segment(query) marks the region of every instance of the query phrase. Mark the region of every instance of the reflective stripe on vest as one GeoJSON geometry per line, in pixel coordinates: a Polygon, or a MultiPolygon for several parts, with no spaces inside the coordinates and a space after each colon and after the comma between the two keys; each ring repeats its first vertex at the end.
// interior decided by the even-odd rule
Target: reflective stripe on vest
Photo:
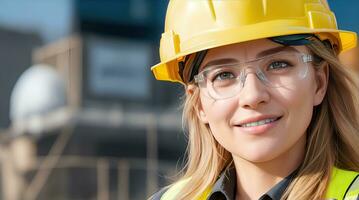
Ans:
{"type": "Polygon", "coordinates": [[[359,176],[357,176],[356,180],[351,185],[346,195],[345,196],[344,200],[358,200],[359,198],[359,176]]]}
{"type": "MultiPolygon", "coordinates": [[[[339,169],[334,167],[332,173],[332,177],[327,190],[326,199],[335,200],[357,200],[359,193],[359,172],[356,172],[339,169]]],[[[183,188],[190,179],[187,179],[180,181],[171,187],[169,189],[161,198],[161,200],[175,200],[176,195],[180,192],[181,188],[183,188]]],[[[210,194],[212,189],[210,186],[206,191],[202,193],[200,197],[197,198],[197,200],[206,200],[210,194]]]]}

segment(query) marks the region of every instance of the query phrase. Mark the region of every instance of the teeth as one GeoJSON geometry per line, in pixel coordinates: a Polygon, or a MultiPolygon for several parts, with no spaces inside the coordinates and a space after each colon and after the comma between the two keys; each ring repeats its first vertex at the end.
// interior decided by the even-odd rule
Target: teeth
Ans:
{"type": "Polygon", "coordinates": [[[273,119],[267,119],[255,122],[247,123],[242,125],[242,127],[251,127],[258,126],[270,123],[276,120],[276,118],[271,118],[273,119]]]}

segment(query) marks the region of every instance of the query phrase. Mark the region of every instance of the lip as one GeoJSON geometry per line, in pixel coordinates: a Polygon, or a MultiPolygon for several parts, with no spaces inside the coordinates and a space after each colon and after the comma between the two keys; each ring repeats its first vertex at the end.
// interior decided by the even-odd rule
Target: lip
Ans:
{"type": "Polygon", "coordinates": [[[271,129],[276,126],[282,117],[283,116],[277,115],[260,115],[262,116],[258,116],[244,119],[245,120],[241,120],[233,124],[234,127],[240,130],[240,132],[243,132],[248,134],[257,135],[263,134],[270,130],[271,129]],[[250,127],[244,127],[241,125],[248,123],[255,122],[267,119],[272,119],[275,118],[276,120],[272,122],[266,124],[250,127]]]}

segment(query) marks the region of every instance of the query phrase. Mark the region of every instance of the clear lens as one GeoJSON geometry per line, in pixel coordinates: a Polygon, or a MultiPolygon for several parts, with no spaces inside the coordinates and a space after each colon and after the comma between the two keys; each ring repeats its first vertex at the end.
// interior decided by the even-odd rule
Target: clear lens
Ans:
{"type": "Polygon", "coordinates": [[[306,54],[291,52],[283,52],[264,57],[256,60],[243,63],[228,64],[209,67],[202,71],[202,72],[195,76],[195,80],[203,91],[204,89],[213,99],[223,99],[232,97],[239,93],[243,87],[247,76],[250,73],[254,73],[262,83],[269,87],[283,87],[293,85],[298,81],[305,78],[308,72],[308,62],[312,61],[312,56],[306,54]]]}

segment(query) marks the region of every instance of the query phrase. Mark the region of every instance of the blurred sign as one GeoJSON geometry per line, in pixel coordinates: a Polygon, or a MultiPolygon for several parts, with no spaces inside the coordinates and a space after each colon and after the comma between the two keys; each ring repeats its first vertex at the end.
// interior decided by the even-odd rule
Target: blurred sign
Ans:
{"type": "Polygon", "coordinates": [[[149,23],[152,23],[154,19],[155,9],[151,4],[151,1],[147,0],[105,0],[107,1],[99,0],[76,0],[76,7],[80,20],[87,21],[96,21],[99,23],[126,24],[137,25],[145,25],[149,23]]]}
{"type": "Polygon", "coordinates": [[[86,50],[87,48],[87,62],[88,72],[87,83],[90,94],[99,97],[119,98],[144,100],[149,97],[150,88],[149,71],[148,71],[152,56],[151,47],[149,44],[136,41],[123,40],[107,38],[102,38],[94,36],[90,36],[87,41],[86,50]]]}

